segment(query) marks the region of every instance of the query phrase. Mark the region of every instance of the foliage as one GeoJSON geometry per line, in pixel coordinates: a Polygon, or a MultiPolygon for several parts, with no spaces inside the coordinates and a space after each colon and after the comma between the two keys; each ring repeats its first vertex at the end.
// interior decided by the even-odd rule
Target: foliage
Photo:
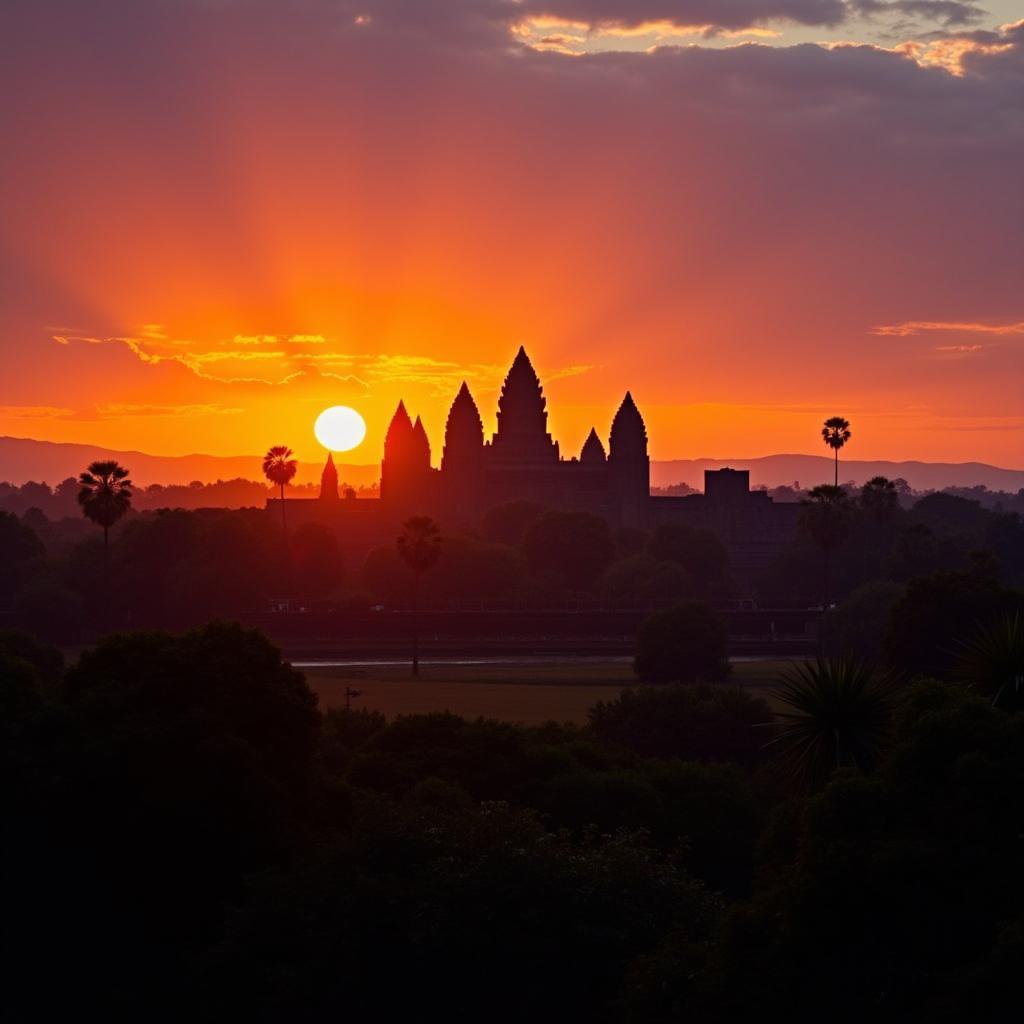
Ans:
{"type": "Polygon", "coordinates": [[[781,680],[771,697],[782,707],[776,713],[778,733],[772,741],[793,772],[810,788],[822,786],[836,770],[849,767],[865,771],[876,765],[885,741],[892,711],[892,686],[865,663],[852,658],[836,658],[795,665],[781,680]]]}
{"type": "Polygon", "coordinates": [[[675,561],[660,561],[647,554],[637,554],[612,563],[598,581],[598,591],[605,605],[615,608],[657,608],[669,606],[693,594],[694,583],[690,573],[675,561]]]}
{"type": "Polygon", "coordinates": [[[898,584],[885,581],[873,581],[862,585],[850,593],[846,599],[837,606],[828,610],[817,622],[817,636],[824,654],[834,657],[855,655],[871,663],[881,663],[883,655],[883,644],[892,608],[903,596],[904,588],[898,584]]]}
{"type": "Polygon", "coordinates": [[[406,521],[396,543],[399,556],[416,577],[435,566],[440,556],[442,547],[440,530],[433,520],[425,516],[415,516],[406,521]]]}
{"type": "Polygon", "coordinates": [[[893,606],[883,647],[889,666],[905,674],[952,678],[955,674],[959,655],[955,641],[987,622],[1022,605],[1021,597],[1005,590],[987,575],[976,572],[944,572],[910,581],[902,598],[893,606]]]}
{"type": "Polygon", "coordinates": [[[822,437],[826,445],[834,450],[835,456],[835,476],[834,485],[838,487],[838,455],[840,450],[852,437],[849,421],[839,416],[832,416],[824,422],[821,432],[822,437]]]}
{"type": "Polygon", "coordinates": [[[1019,609],[980,627],[974,635],[960,643],[959,675],[968,684],[976,686],[989,697],[997,707],[1012,712],[1024,710],[1024,613],[1019,609]]]}
{"type": "Polygon", "coordinates": [[[58,643],[74,643],[80,641],[85,615],[85,610],[82,600],[74,591],[57,580],[44,576],[30,581],[22,588],[14,604],[15,617],[19,625],[44,641],[58,643]]]}
{"type": "Polygon", "coordinates": [[[552,573],[557,575],[565,585],[574,590],[589,590],[614,558],[614,543],[607,523],[597,516],[581,512],[548,511],[531,522],[524,532],[522,547],[531,570],[537,573],[552,573]]]}
{"type": "Polygon", "coordinates": [[[650,554],[655,560],[673,562],[683,567],[693,580],[697,594],[705,598],[723,596],[728,590],[730,556],[721,540],[713,531],[669,523],[659,525],[651,538],[648,548],[650,554]]]}
{"type": "Polygon", "coordinates": [[[0,563],[3,567],[0,577],[0,601],[9,601],[17,591],[38,570],[39,565],[45,554],[45,548],[36,533],[29,527],[20,522],[14,515],[0,511],[0,563]]]}
{"type": "Polygon", "coordinates": [[[504,544],[487,542],[466,533],[445,537],[436,568],[432,575],[431,590],[435,600],[461,605],[499,602],[510,597],[520,585],[525,573],[524,558],[518,551],[504,544]]]}
{"type": "Polygon", "coordinates": [[[440,1007],[455,1020],[472,1018],[486,1005],[488,1019],[503,1021],[581,1017],[602,1021],[632,957],[651,946],[671,920],[695,938],[705,936],[717,913],[717,903],[687,877],[653,856],[639,837],[625,833],[581,843],[545,831],[534,814],[495,803],[472,809],[370,806],[359,819],[355,836],[289,873],[259,881],[206,966],[201,996],[210,1016],[241,1014],[255,1020],[318,1021],[342,1002],[355,1014],[378,1013],[390,1019],[421,1014],[424,1006],[440,1007]],[[397,964],[401,965],[402,985],[393,984],[397,964]],[[451,982],[453,964],[459,967],[458,985],[451,982]],[[257,973],[250,968],[256,957],[264,963],[257,973]]]}
{"type": "Polygon", "coordinates": [[[295,530],[291,542],[293,577],[299,592],[308,603],[315,603],[328,597],[336,590],[344,576],[344,560],[335,531],[319,523],[311,522],[302,525],[295,530]]]}
{"type": "Polygon", "coordinates": [[[64,657],[59,649],[41,642],[32,634],[17,630],[0,630],[0,652],[12,658],[21,660],[28,663],[37,675],[41,683],[48,687],[55,687],[62,677],[64,670],[64,657]]]}
{"type": "Polygon", "coordinates": [[[759,729],[772,719],[766,702],[739,689],[703,685],[698,686],[646,687],[624,690],[616,700],[599,702],[589,713],[590,728],[603,740],[625,747],[642,757],[665,758],[673,757],[691,760],[724,760],[752,767],[763,759],[764,738],[759,729]]]}
{"type": "Polygon", "coordinates": [[[272,446],[265,454],[262,465],[263,473],[268,480],[282,489],[293,480],[297,472],[298,464],[291,449],[286,446],[272,446]]]}
{"type": "Polygon", "coordinates": [[[899,507],[899,493],[895,482],[883,476],[875,476],[867,481],[862,487],[859,498],[860,507],[869,514],[876,522],[883,523],[890,521],[899,507]]]}
{"type": "Polygon", "coordinates": [[[515,547],[520,545],[528,527],[546,511],[546,507],[536,502],[525,500],[519,500],[496,506],[485,513],[482,524],[484,536],[491,542],[515,547]]]}
{"type": "Polygon", "coordinates": [[[84,515],[106,531],[122,518],[131,507],[132,485],[128,470],[112,460],[94,461],[79,477],[80,488],[77,499],[84,515]]]}
{"type": "Polygon", "coordinates": [[[634,671],[642,681],[655,683],[714,681],[725,679],[730,671],[727,655],[728,630],[724,622],[705,604],[698,602],[684,602],[673,607],[653,613],[641,625],[637,633],[634,671]]]}

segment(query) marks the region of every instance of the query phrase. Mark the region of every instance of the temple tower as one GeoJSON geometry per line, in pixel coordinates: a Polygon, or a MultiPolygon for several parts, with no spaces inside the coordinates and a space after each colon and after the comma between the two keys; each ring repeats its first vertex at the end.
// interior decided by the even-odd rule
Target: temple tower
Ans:
{"type": "Polygon", "coordinates": [[[319,497],[321,501],[339,501],[338,474],[333,459],[333,454],[329,452],[322,474],[319,497]]]}
{"type": "Polygon", "coordinates": [[[422,422],[418,416],[415,425],[411,421],[403,402],[400,402],[388,428],[384,444],[384,457],[381,467],[381,498],[386,501],[407,504],[421,503],[426,500],[430,479],[430,445],[422,422]]]}
{"type": "Polygon", "coordinates": [[[484,440],[482,420],[477,406],[465,382],[463,382],[449,412],[446,424],[444,445],[441,462],[442,472],[460,474],[478,472],[483,460],[484,440]]]}
{"type": "Polygon", "coordinates": [[[650,475],[646,428],[641,415],[631,395],[628,391],[612,422],[608,460],[611,497],[621,525],[645,527],[650,491],[650,475]]]}
{"type": "Polygon", "coordinates": [[[497,420],[498,428],[491,445],[492,457],[495,462],[504,464],[539,465],[557,463],[559,458],[558,446],[547,430],[546,400],[538,377],[524,348],[520,347],[503,385],[498,404],[497,420]]]}
{"type": "Polygon", "coordinates": [[[594,427],[588,435],[581,451],[580,463],[587,466],[605,466],[607,461],[604,447],[594,427]]]}

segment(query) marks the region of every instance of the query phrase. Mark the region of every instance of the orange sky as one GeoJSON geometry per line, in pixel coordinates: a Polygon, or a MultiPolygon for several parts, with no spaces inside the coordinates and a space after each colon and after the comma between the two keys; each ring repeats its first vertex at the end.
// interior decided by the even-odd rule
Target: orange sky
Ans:
{"type": "MultiPolygon", "coordinates": [[[[782,34],[769,45],[707,44],[637,52],[625,25],[620,37],[570,28],[579,46],[603,50],[570,57],[483,13],[502,4],[462,0],[434,24],[413,4],[364,3],[370,22],[337,17],[351,5],[239,3],[101,1],[87,18],[74,4],[45,1],[0,15],[0,85],[21,99],[0,115],[6,147],[0,178],[9,211],[0,230],[0,344],[8,371],[0,398],[0,433],[170,453],[240,454],[287,442],[304,458],[319,457],[311,423],[325,405],[352,404],[368,419],[368,441],[347,459],[374,462],[397,399],[423,415],[438,458],[445,414],[461,379],[468,380],[490,430],[499,383],[519,343],[525,343],[545,383],[554,435],[574,455],[592,424],[603,436],[627,386],[647,419],[653,457],[739,457],[819,449],[819,421],[839,412],[854,422],[849,457],[987,462],[1024,467],[1022,233],[1024,27],[948,26],[944,65],[894,41],[851,47],[788,45],[818,31],[838,42],[852,26],[828,21],[835,2],[800,23],[766,20],[782,34]]],[[[554,12],[585,9],[587,0],[550,0],[554,12]]]]}

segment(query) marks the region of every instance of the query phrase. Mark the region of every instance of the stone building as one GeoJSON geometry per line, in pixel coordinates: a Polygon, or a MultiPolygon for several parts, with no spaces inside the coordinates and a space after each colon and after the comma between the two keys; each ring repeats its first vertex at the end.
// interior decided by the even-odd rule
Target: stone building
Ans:
{"type": "Polygon", "coordinates": [[[332,523],[345,532],[348,544],[396,529],[409,514],[431,514],[448,527],[475,526],[489,509],[510,501],[529,500],[554,508],[586,511],[603,517],[614,527],[650,529],[671,521],[714,530],[730,549],[737,567],[757,568],[794,534],[797,506],[775,505],[766,493],[749,490],[749,471],[726,469],[705,472],[705,494],[682,497],[651,496],[647,432],[641,413],[628,390],[612,420],[607,449],[595,428],[590,431],[578,456],[565,457],[548,430],[547,404],[540,381],[526,352],[521,346],[504,381],[498,401],[496,432],[487,440],[478,406],[464,382],[456,395],[448,414],[440,457],[435,467],[430,440],[419,416],[414,421],[401,401],[389,425],[384,444],[379,500],[339,497],[337,473],[330,455],[323,472],[320,500],[289,500],[289,521],[297,523],[311,520],[332,523]]]}

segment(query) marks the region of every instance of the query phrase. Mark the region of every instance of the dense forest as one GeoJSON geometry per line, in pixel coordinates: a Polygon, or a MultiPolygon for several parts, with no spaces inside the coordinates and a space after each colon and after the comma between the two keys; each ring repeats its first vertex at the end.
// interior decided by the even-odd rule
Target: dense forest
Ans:
{"type": "MultiPolygon", "coordinates": [[[[819,487],[802,500],[800,532],[765,570],[741,575],[731,563],[727,549],[712,532],[669,524],[652,532],[610,529],[603,520],[583,513],[561,512],[521,500],[490,510],[475,531],[445,531],[440,558],[425,580],[421,602],[435,608],[593,607],[651,610],[693,599],[720,606],[732,599],[755,599],[764,608],[837,606],[822,622],[822,636],[834,647],[855,632],[867,653],[876,653],[890,608],[912,593],[911,581],[952,573],[983,589],[1024,586],[1024,522],[1019,512],[956,494],[936,493],[911,500],[893,484],[875,481],[858,490],[819,487]]],[[[0,582],[0,616],[53,642],[76,642],[106,628],[179,628],[267,609],[273,599],[293,593],[303,608],[331,610],[401,607],[409,600],[410,576],[391,539],[353,562],[335,532],[317,524],[302,525],[283,540],[280,522],[260,509],[132,510],[110,530],[110,575],[101,583],[103,552],[101,532],[81,516],[52,518],[35,506],[19,514],[0,512],[0,553],[7,570],[0,582]]]]}
{"type": "MultiPolygon", "coordinates": [[[[4,784],[4,995],[9,1020],[34,1021],[70,1014],[104,1019],[318,1021],[335,1014],[454,1019],[726,1022],[769,1013],[791,1021],[996,1020],[1015,1009],[1024,924],[1020,871],[1024,776],[1020,615],[927,676],[912,661],[891,674],[845,658],[806,664],[765,700],[724,684],[633,688],[593,708],[588,725],[527,728],[442,714],[385,719],[371,711],[320,711],[303,678],[260,633],[218,623],[185,634],[137,633],[113,636],[66,665],[59,652],[17,632],[0,637],[0,754],[4,784]]],[[[931,633],[929,651],[944,652],[943,633],[931,633]]]]}

